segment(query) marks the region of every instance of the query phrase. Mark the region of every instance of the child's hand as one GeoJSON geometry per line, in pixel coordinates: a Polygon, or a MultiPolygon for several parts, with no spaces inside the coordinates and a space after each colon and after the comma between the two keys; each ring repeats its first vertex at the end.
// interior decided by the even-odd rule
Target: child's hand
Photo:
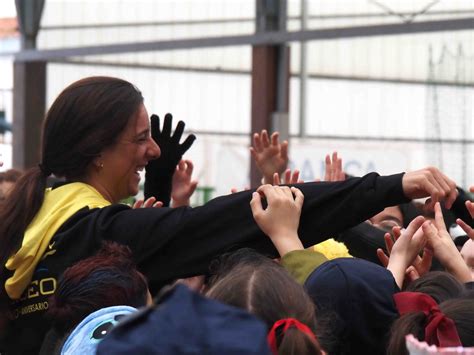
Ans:
{"type": "Polygon", "coordinates": [[[299,238],[297,233],[301,211],[304,199],[302,192],[298,189],[294,187],[280,186],[262,185],[254,192],[250,203],[253,215],[256,222],[263,232],[270,238],[280,254],[282,256],[290,251],[303,249],[303,246],[299,238]],[[263,196],[267,200],[267,209],[263,209],[261,200],[263,196]]]}

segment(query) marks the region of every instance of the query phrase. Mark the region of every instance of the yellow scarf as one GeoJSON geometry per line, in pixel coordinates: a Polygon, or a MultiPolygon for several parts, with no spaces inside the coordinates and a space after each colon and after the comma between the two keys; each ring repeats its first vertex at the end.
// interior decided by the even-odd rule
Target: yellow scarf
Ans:
{"type": "Polygon", "coordinates": [[[110,202],[105,199],[98,191],[91,186],[83,183],[70,183],[55,189],[46,189],[43,203],[40,209],[26,230],[21,247],[16,254],[10,257],[5,265],[8,270],[14,271],[14,275],[5,281],[5,288],[8,294],[11,299],[18,299],[24,291],[31,281],[32,277],[37,265],[48,248],[51,240],[56,232],[71,216],[84,207],[95,208],[101,208],[110,205],[110,202]]]}
{"type": "Polygon", "coordinates": [[[314,251],[322,253],[327,259],[331,260],[336,258],[351,257],[347,248],[344,244],[337,241],[333,239],[329,239],[313,246],[314,251]]]}

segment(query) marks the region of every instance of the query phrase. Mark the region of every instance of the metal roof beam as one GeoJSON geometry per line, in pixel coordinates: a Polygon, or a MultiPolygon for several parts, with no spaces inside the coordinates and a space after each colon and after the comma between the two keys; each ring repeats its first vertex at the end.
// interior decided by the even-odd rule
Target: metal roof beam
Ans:
{"type": "MultiPolygon", "coordinates": [[[[73,30],[90,29],[105,29],[116,28],[139,27],[179,26],[210,25],[232,23],[255,23],[255,17],[236,17],[234,18],[216,18],[206,19],[184,20],[154,21],[124,22],[95,23],[79,24],[51,24],[42,26],[39,28],[43,31],[73,30]]],[[[334,20],[349,19],[372,18],[381,18],[394,16],[385,12],[369,13],[340,13],[330,14],[308,15],[308,20],[334,20]]],[[[418,15],[420,16],[469,16],[474,14],[474,9],[466,9],[455,10],[432,10],[418,15]]],[[[301,16],[299,15],[287,16],[289,21],[301,21],[301,16]]],[[[397,14],[404,16],[413,16],[414,12],[398,12],[397,14]]]]}
{"type": "Polygon", "coordinates": [[[5,53],[1,55],[15,55],[16,59],[20,61],[56,60],[79,56],[116,54],[133,52],[162,51],[168,50],[191,49],[231,46],[239,46],[278,45],[294,41],[308,41],[366,37],[423,33],[467,30],[474,29],[474,16],[468,18],[419,22],[411,23],[375,25],[322,29],[290,32],[282,31],[266,32],[244,35],[167,40],[117,44],[89,46],[57,49],[39,50],[26,50],[15,53],[5,53]]]}

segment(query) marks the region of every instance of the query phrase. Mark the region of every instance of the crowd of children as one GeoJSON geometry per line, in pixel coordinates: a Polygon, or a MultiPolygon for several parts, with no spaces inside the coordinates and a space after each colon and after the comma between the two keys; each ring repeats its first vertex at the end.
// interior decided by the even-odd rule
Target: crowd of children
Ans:
{"type": "Polygon", "coordinates": [[[468,354],[474,343],[474,304],[473,283],[474,249],[474,206],[469,195],[435,167],[387,176],[371,173],[361,177],[347,176],[342,169],[342,159],[335,153],[326,157],[325,181],[300,182],[298,171],[288,171],[288,143],[279,141],[278,133],[255,132],[250,153],[263,177],[260,187],[215,198],[201,207],[189,207],[189,200],[198,182],[192,179],[193,163],[182,158],[196,139],[191,134],[182,141],[185,125],[181,120],[173,131],[171,114],[166,115],[162,124],[155,114],[150,119],[139,90],[128,81],[107,77],[88,77],[71,84],[56,99],[45,117],[40,164],[23,173],[0,203],[1,283],[0,354],[106,354],[145,353],[168,354],[405,354],[423,342],[440,348],[455,347],[468,354]],[[145,200],[128,207],[119,201],[137,193],[142,171],[145,170],[145,200]],[[425,197],[429,198],[421,207],[410,200],[425,197]],[[450,233],[454,223],[464,238],[450,233]],[[47,187],[52,176],[57,180],[51,188],[47,187]]]}

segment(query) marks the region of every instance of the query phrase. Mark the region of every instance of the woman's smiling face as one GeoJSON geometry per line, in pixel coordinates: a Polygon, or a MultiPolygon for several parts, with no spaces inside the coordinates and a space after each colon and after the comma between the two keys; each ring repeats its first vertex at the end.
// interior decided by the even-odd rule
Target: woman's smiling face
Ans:
{"type": "Polygon", "coordinates": [[[139,172],[142,171],[150,160],[158,158],[161,153],[160,149],[151,136],[149,116],[145,107],[142,103],[135,116],[130,121],[126,128],[118,138],[115,144],[103,150],[100,156],[94,161],[93,178],[89,183],[97,189],[105,198],[114,203],[130,196],[136,195],[139,190],[140,177],[139,172]]]}

